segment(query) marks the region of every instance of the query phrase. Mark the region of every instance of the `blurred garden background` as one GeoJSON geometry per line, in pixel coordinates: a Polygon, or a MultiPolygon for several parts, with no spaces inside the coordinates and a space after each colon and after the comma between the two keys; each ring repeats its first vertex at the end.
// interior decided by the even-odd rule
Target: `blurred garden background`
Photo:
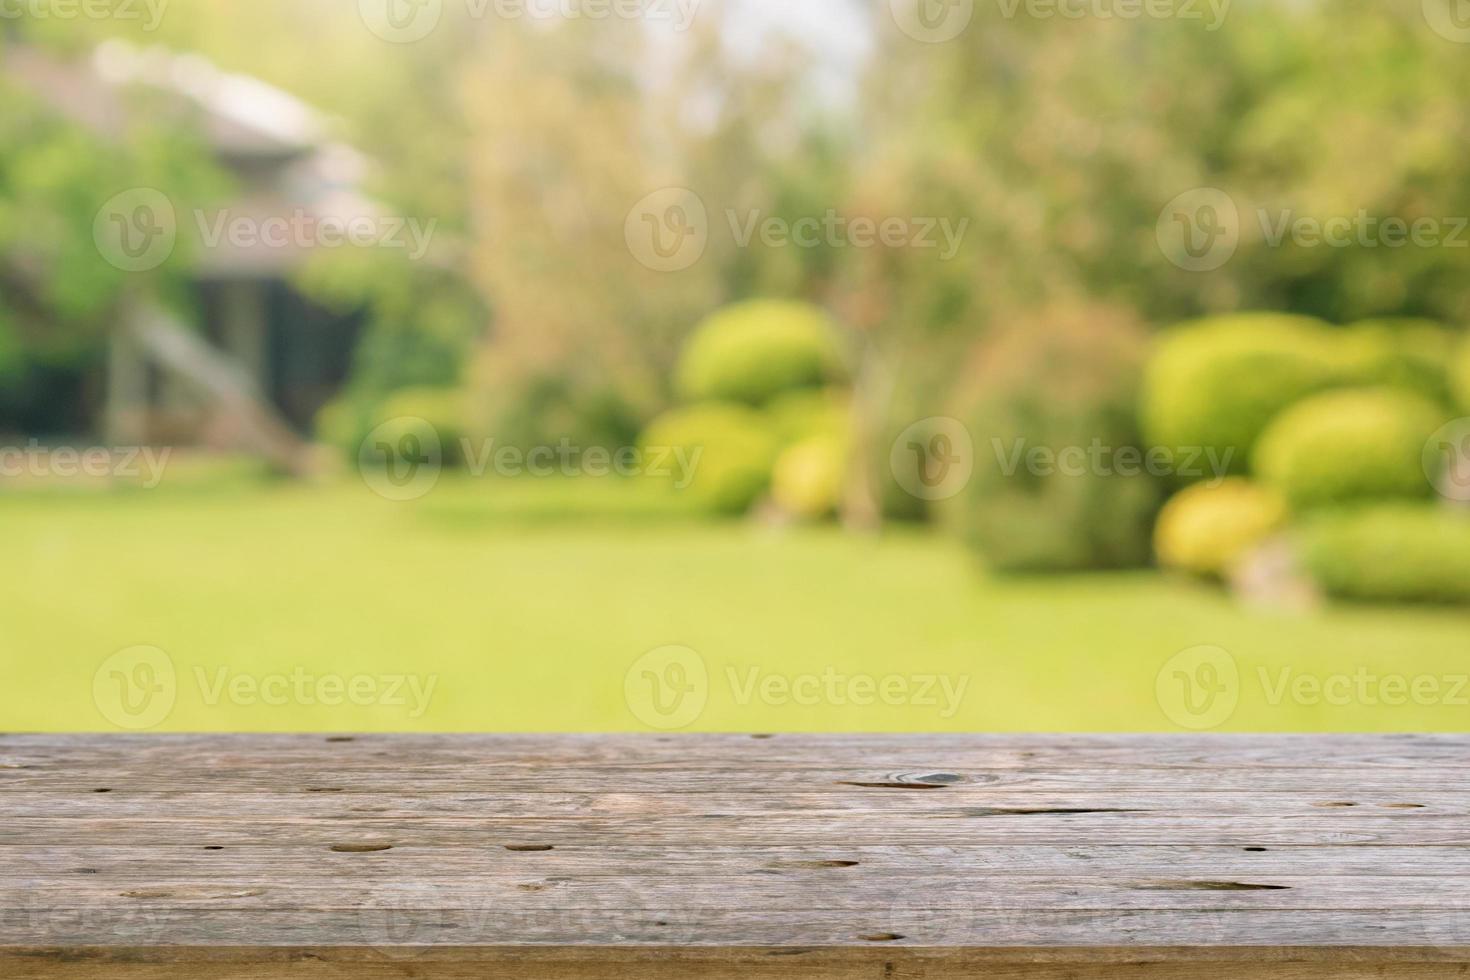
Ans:
{"type": "Polygon", "coordinates": [[[0,19],[0,727],[15,730],[1268,730],[1465,730],[1470,720],[1470,28],[1457,0],[802,0],[252,0],[33,1],[0,19]]]}

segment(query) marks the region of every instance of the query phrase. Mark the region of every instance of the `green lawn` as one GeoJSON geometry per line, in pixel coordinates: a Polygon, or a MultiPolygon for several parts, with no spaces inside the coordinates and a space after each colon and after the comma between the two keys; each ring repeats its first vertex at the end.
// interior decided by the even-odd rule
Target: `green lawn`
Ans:
{"type": "Polygon", "coordinates": [[[1221,730],[1465,730],[1470,720],[1462,678],[1470,669],[1470,613],[1452,610],[1335,608],[1310,615],[1245,611],[1215,590],[1146,573],[1016,581],[988,579],[949,541],[911,529],[863,539],[828,528],[780,531],[740,524],[705,525],[662,517],[640,492],[606,480],[583,488],[535,481],[516,485],[446,484],[419,502],[390,504],[355,483],[323,489],[267,487],[0,496],[0,534],[8,558],[0,567],[1,728],[8,730],[117,730],[119,700],[139,684],[124,721],[165,730],[648,730],[645,720],[688,721],[691,730],[1180,730],[1165,708],[1185,678],[1212,683],[1236,704],[1221,730]],[[1169,665],[1161,697],[1155,684],[1171,655],[1199,644],[1225,648],[1238,668],[1238,684],[1221,687],[1218,659],[1169,665]],[[113,656],[140,644],[166,651],[166,664],[137,653],[113,656]],[[640,657],[666,645],[683,645],[695,653],[640,657]],[[648,714],[655,694],[677,690],[659,703],[674,715],[648,714]]]}

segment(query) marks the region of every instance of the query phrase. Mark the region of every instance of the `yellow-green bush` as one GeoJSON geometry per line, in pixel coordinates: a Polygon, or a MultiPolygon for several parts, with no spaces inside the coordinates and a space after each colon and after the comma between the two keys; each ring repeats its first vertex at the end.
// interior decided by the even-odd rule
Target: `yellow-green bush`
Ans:
{"type": "Polygon", "coordinates": [[[1418,319],[1380,319],[1360,322],[1343,330],[1336,346],[1336,353],[1343,382],[1357,386],[1393,386],[1414,391],[1442,404],[1452,404],[1450,370],[1455,344],[1454,334],[1434,321],[1418,319]]]}
{"type": "Polygon", "coordinates": [[[318,412],[314,427],[317,441],[340,449],[350,460],[357,460],[365,439],[381,426],[389,425],[391,431],[379,434],[392,442],[394,428],[404,434],[421,430],[409,425],[399,425],[398,420],[420,418],[430,424],[439,437],[443,463],[456,466],[463,461],[462,445],[465,432],[464,394],[460,389],[423,387],[402,389],[391,394],[379,404],[346,395],[329,403],[318,412]]]}
{"type": "Polygon", "coordinates": [[[464,462],[463,441],[465,434],[465,419],[464,394],[460,389],[419,387],[399,390],[390,395],[376,412],[375,424],[390,423],[400,419],[421,419],[429,423],[438,435],[444,464],[451,466],[464,462]]]}
{"type": "Polygon", "coordinates": [[[689,400],[729,401],[761,406],[781,392],[824,385],[843,376],[843,360],[836,330],[822,309],[800,302],[780,300],[753,300],[732,305],[714,313],[697,326],[683,350],[675,379],[680,395],[689,400]]]}
{"type": "Polygon", "coordinates": [[[1459,410],[1470,414],[1470,337],[1467,337],[1460,345],[1452,363],[1451,372],[1451,381],[1459,410]]]}
{"type": "Polygon", "coordinates": [[[846,438],[851,426],[851,398],[845,390],[828,388],[799,390],[785,393],[773,399],[766,409],[772,430],[785,446],[815,437],[846,438]]]}
{"type": "Polygon", "coordinates": [[[660,458],[673,474],[652,476],[667,483],[673,491],[689,495],[699,509],[716,514],[741,514],[768,489],[779,443],[763,415],[745,406],[723,403],[707,403],[669,411],[652,422],[641,437],[645,462],[652,465],[660,458]],[[680,473],[681,459],[693,469],[691,473],[680,473]],[[678,485],[687,477],[686,485],[678,485]]]}
{"type": "Polygon", "coordinates": [[[804,519],[819,519],[833,514],[839,505],[846,471],[847,453],[843,439],[819,435],[798,442],[782,451],[775,464],[772,481],[772,498],[787,514],[804,519]]]}
{"type": "Polygon", "coordinates": [[[1190,486],[1173,497],[1161,511],[1155,533],[1156,553],[1161,566],[1203,576],[1222,577],[1254,547],[1281,528],[1286,521],[1287,509],[1279,494],[1241,478],[1229,478],[1217,484],[1202,483],[1190,486]]]}
{"type": "Polygon", "coordinates": [[[1308,523],[1297,536],[1302,565],[1329,595],[1347,599],[1392,602],[1408,601],[1470,603],[1470,514],[1428,504],[1396,504],[1328,514],[1308,523]]]}
{"type": "Polygon", "coordinates": [[[1426,441],[1445,420],[1445,410],[1424,397],[1405,390],[1382,388],[1333,390],[1310,397],[1281,413],[1261,436],[1253,458],[1254,469],[1261,481],[1282,493],[1293,508],[1304,509],[1377,500],[1424,498],[1434,490],[1424,470],[1423,454],[1426,441]]]}
{"type": "Polygon", "coordinates": [[[1230,472],[1244,472],[1257,439],[1273,417],[1292,403],[1332,384],[1336,377],[1330,328],[1313,318],[1271,313],[1253,313],[1209,318],[1180,324],[1158,337],[1145,371],[1141,412],[1143,434],[1150,445],[1187,453],[1199,447],[1229,458],[1230,472]]]}

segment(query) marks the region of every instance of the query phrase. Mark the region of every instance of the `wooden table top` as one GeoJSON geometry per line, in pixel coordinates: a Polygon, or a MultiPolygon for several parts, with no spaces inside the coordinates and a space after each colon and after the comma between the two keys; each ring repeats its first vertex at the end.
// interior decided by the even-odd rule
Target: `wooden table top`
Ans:
{"type": "Polygon", "coordinates": [[[1156,977],[1257,976],[1470,976],[1470,736],[938,736],[5,735],[0,744],[0,977],[487,977],[512,967],[516,976],[817,976],[1156,977]]]}

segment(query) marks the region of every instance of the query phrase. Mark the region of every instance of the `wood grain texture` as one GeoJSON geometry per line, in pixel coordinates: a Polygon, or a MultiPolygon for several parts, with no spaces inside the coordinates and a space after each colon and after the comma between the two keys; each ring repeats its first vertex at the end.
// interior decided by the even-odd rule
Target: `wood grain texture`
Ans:
{"type": "Polygon", "coordinates": [[[1088,978],[1470,978],[1470,737],[1454,736],[470,736],[158,736],[0,735],[0,976],[22,978],[321,978],[457,980],[498,974],[537,977],[659,977],[1088,978]]]}

